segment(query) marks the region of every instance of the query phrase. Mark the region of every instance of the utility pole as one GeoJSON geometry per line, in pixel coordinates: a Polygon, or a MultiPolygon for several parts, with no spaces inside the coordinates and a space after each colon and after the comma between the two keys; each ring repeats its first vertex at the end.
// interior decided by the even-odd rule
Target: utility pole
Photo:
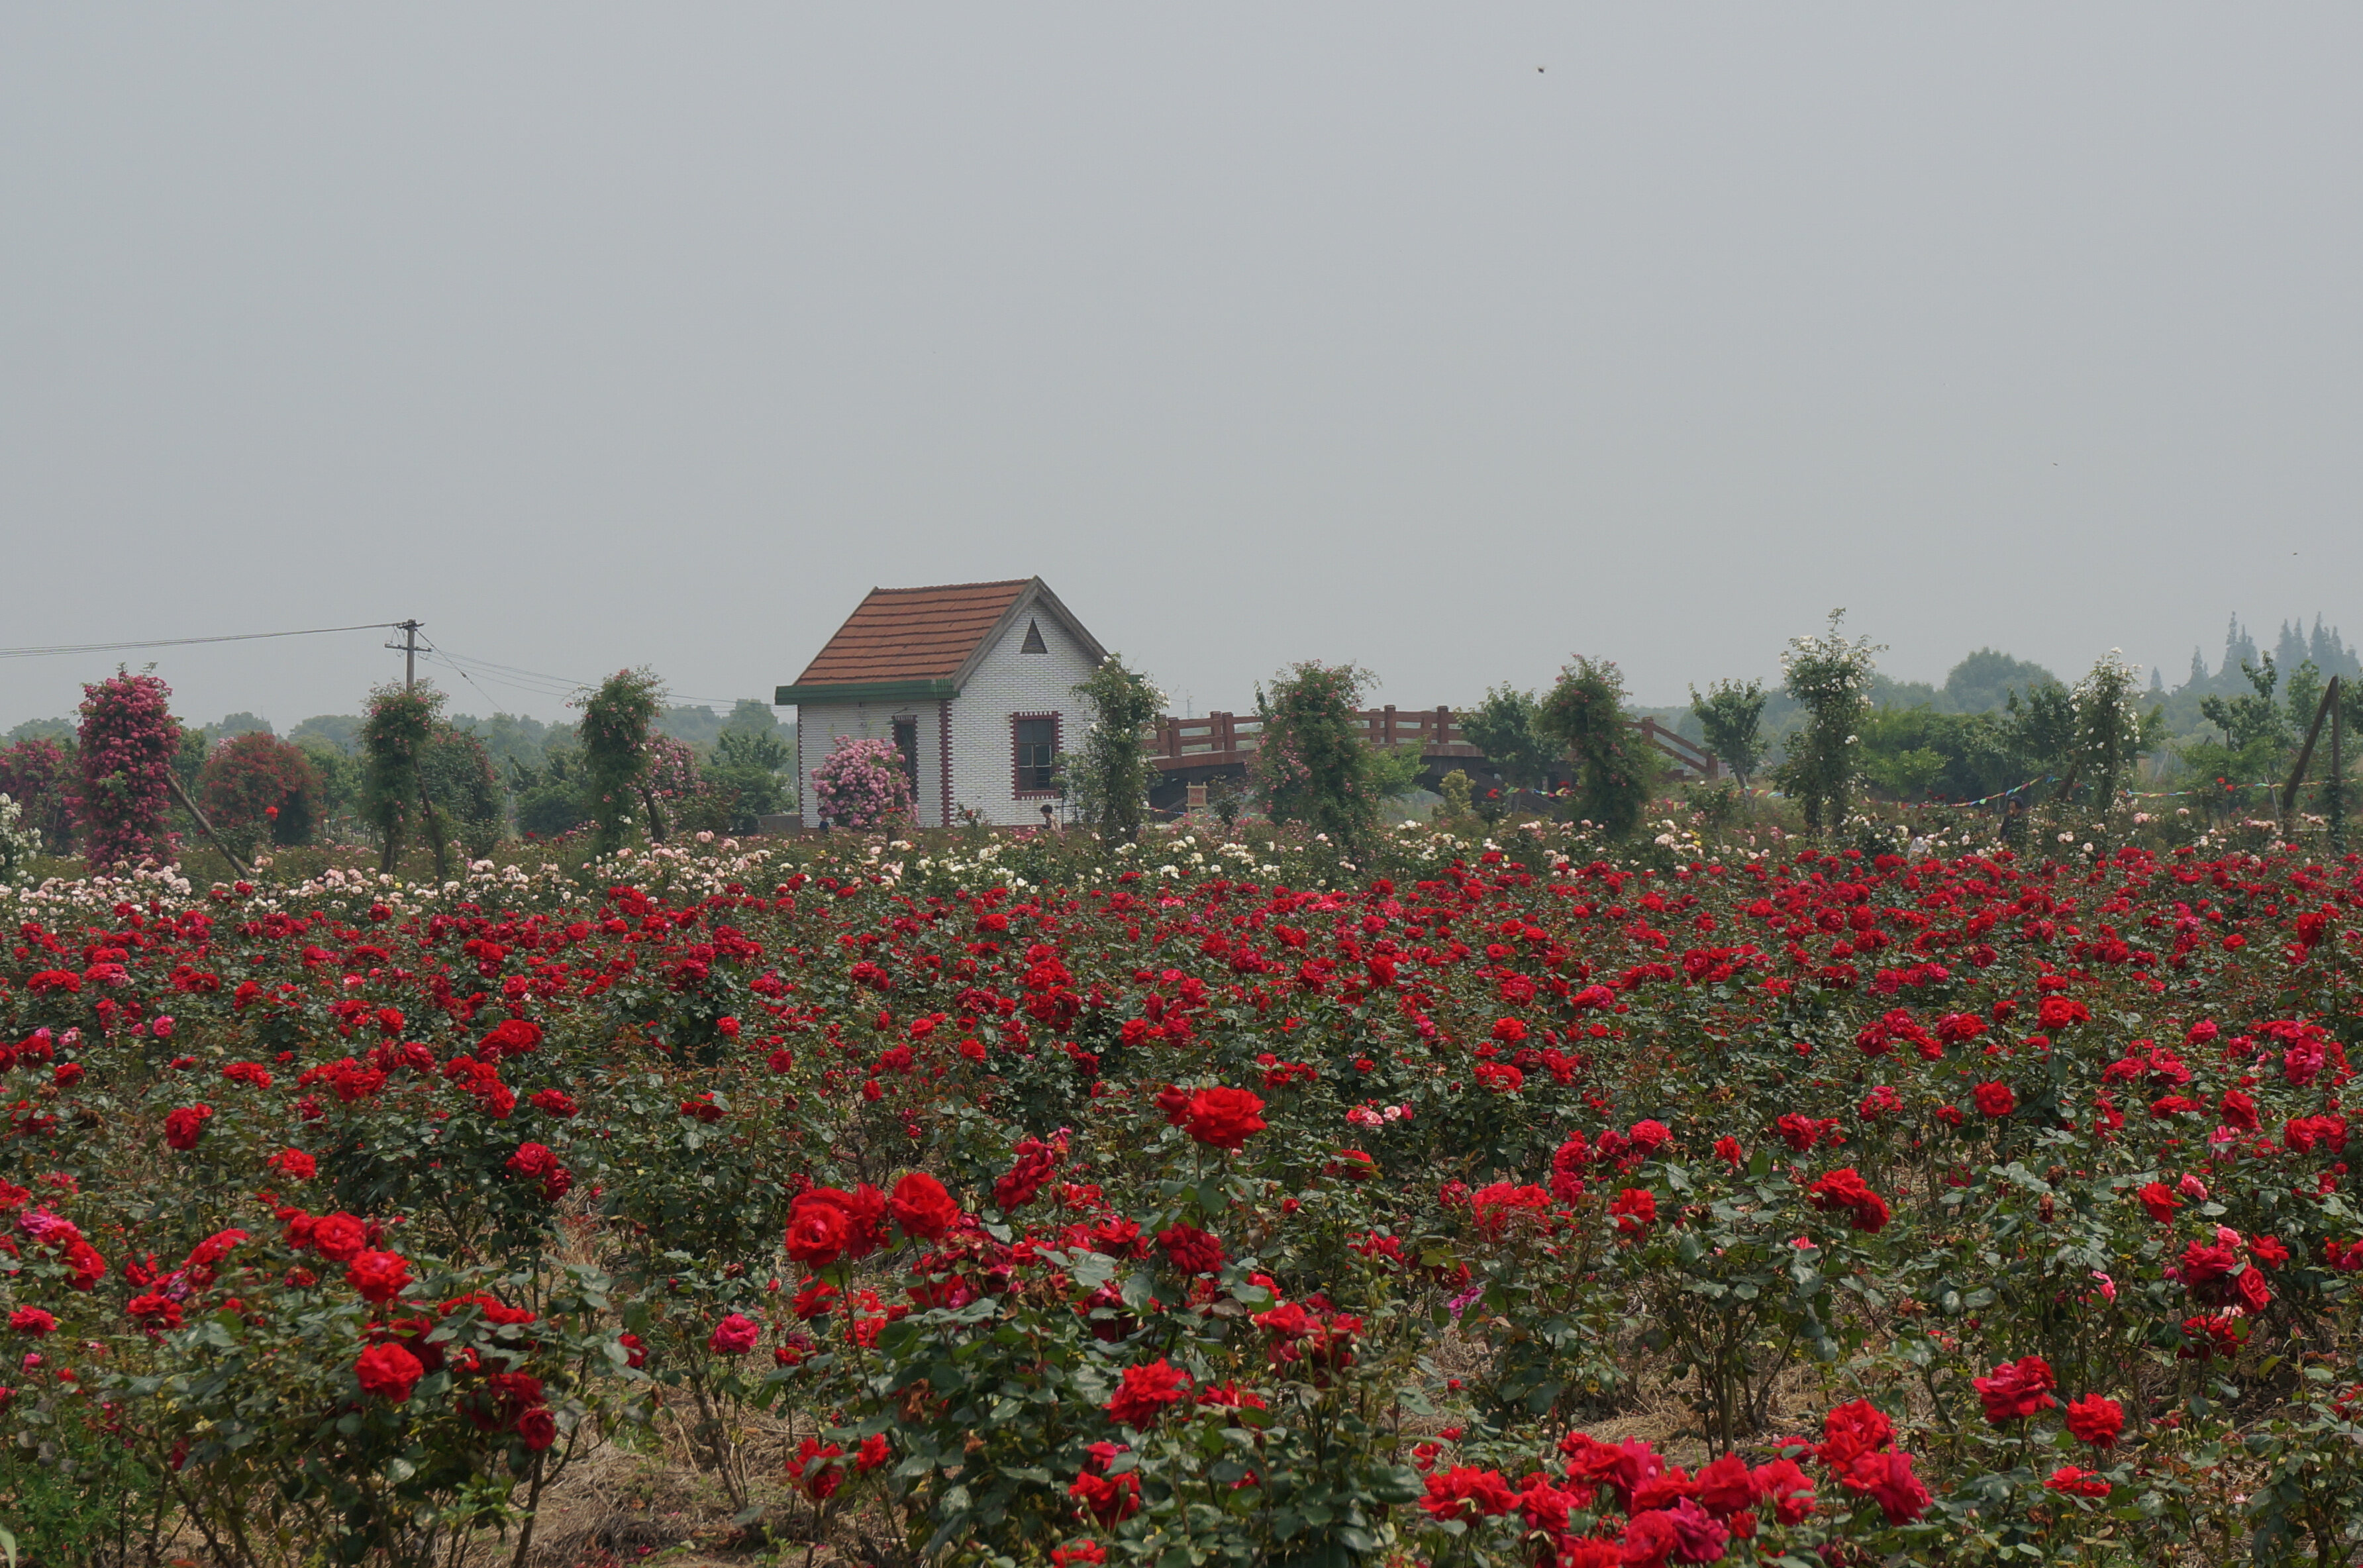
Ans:
{"type": "Polygon", "coordinates": [[[409,691],[415,690],[416,677],[416,657],[417,649],[417,633],[422,624],[414,618],[393,625],[405,633],[405,641],[399,644],[390,643],[384,645],[388,649],[402,651],[405,653],[405,690],[409,691]]]}

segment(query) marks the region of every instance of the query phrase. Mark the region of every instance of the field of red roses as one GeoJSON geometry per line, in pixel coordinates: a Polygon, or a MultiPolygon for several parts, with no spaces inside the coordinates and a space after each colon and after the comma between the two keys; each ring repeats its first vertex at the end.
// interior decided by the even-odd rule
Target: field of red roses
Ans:
{"type": "Polygon", "coordinates": [[[1105,859],[722,845],[630,856],[581,877],[486,866],[439,888],[336,873],[305,885],[193,889],[166,873],[0,897],[0,1518],[38,1562],[175,1560],[217,1563],[539,1562],[535,1517],[602,1448],[673,1441],[735,1509],[743,1551],[874,1562],[1518,1564],[2348,1562],[2363,1540],[2363,1375],[2355,1301],[2363,1259],[2342,1099],[2358,1026],[2359,862],[2185,851],[1913,859],[1794,848],[1612,865],[1552,830],[1483,847],[1412,832],[1350,868],[1323,848],[1160,839],[1105,859]]]}

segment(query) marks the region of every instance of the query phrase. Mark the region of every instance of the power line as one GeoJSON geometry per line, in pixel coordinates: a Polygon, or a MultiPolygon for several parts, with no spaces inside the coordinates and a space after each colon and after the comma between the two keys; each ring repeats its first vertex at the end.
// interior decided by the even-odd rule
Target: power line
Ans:
{"type": "MultiPolygon", "coordinates": [[[[416,623],[373,623],[352,625],[259,633],[0,648],[0,658],[61,657],[370,631],[416,629],[416,623]]],[[[474,677],[533,695],[569,698],[594,687],[596,683],[458,654],[441,648],[420,634],[425,654],[433,661],[445,665],[490,701],[494,700],[474,677]]],[[[713,699],[670,693],[675,702],[728,709],[739,699],[713,699]]],[[[402,652],[402,644],[388,645],[402,652]]]]}
{"type": "Polygon", "coordinates": [[[596,683],[581,681],[572,678],[527,669],[438,648],[436,650],[454,663],[464,663],[480,670],[494,672],[506,676],[528,678],[532,680],[554,684],[569,691],[584,689],[596,683]]]}
{"type": "Polygon", "coordinates": [[[53,657],[231,642],[378,630],[395,624],[382,623],[328,628],[315,628],[276,632],[72,645],[61,645],[0,649],[0,658],[53,657]]]}
{"type": "MultiPolygon", "coordinates": [[[[454,664],[450,666],[458,672],[461,679],[476,689],[481,695],[484,696],[488,703],[494,701],[490,693],[485,691],[464,668],[454,664]]],[[[426,642],[431,657],[441,652],[429,637],[426,642]]]]}
{"type": "MultiPolygon", "coordinates": [[[[568,696],[597,687],[595,683],[459,654],[435,646],[435,650],[450,668],[466,679],[469,668],[497,684],[545,696],[568,696]]],[[[675,705],[700,705],[728,711],[740,698],[719,699],[668,691],[667,695],[675,705]]]]}

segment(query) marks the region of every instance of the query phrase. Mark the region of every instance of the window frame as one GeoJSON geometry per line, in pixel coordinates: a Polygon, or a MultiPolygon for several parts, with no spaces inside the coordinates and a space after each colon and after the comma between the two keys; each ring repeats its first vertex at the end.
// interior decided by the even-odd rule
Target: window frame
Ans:
{"type": "Polygon", "coordinates": [[[1013,799],[1021,800],[1053,800],[1060,798],[1062,792],[1055,787],[1029,788],[1026,784],[1026,770],[1019,731],[1019,725],[1028,723],[1048,723],[1050,727],[1050,756],[1047,768],[1054,780],[1058,759],[1063,755],[1063,716],[1057,712],[1013,713],[1009,716],[1013,799]]]}

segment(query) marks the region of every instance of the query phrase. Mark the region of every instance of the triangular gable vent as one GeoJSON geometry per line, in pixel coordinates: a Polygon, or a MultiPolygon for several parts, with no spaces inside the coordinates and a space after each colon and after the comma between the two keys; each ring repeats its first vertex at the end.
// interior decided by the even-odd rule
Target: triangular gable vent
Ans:
{"type": "Polygon", "coordinates": [[[1021,646],[1021,652],[1030,654],[1048,654],[1047,645],[1039,630],[1037,620],[1029,619],[1028,630],[1021,646]]]}

